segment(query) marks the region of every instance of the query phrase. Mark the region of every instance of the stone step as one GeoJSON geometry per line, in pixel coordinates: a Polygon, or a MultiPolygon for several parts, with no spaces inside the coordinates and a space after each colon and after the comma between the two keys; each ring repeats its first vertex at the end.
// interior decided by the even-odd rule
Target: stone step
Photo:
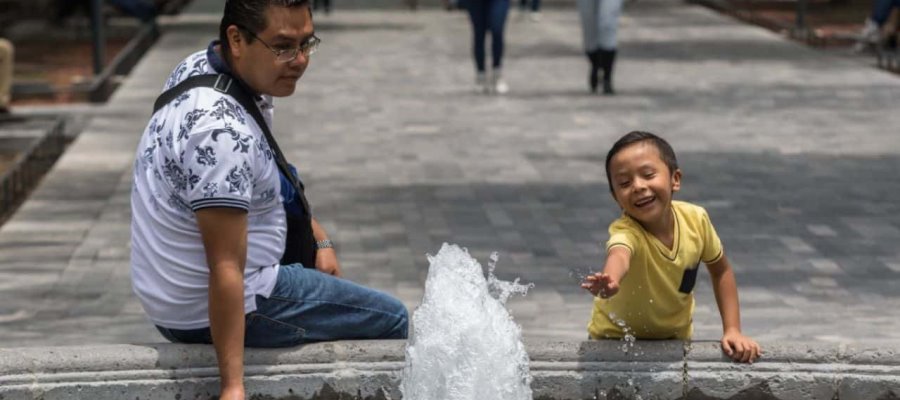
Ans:
{"type": "MultiPolygon", "coordinates": [[[[754,364],[736,364],[722,354],[717,342],[638,341],[624,353],[622,341],[534,341],[525,343],[530,359],[531,388],[535,399],[771,399],[776,400],[895,399],[900,382],[900,355],[893,350],[795,344],[763,343],[766,356],[754,364]]],[[[207,345],[154,344],[0,349],[0,398],[11,400],[40,398],[47,400],[79,398],[96,400],[136,398],[145,400],[183,398],[210,398],[218,393],[219,378],[214,349],[207,345]]],[[[405,341],[350,341],[317,343],[286,349],[247,349],[245,356],[245,381],[248,399],[401,399],[399,385],[405,363],[405,341]]]]}

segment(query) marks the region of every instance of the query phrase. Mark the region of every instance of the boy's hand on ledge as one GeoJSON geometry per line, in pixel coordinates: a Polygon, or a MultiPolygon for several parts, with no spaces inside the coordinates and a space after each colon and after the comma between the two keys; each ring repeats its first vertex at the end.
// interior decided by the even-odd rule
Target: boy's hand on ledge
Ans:
{"type": "Polygon", "coordinates": [[[724,352],[736,362],[752,363],[762,355],[761,349],[757,342],[739,332],[726,332],[721,341],[721,345],[724,352]]]}
{"type": "Polygon", "coordinates": [[[584,281],[582,282],[581,287],[591,292],[594,296],[598,296],[602,298],[610,298],[619,292],[619,283],[613,279],[610,275],[599,272],[592,275],[586,276],[584,281]]]}

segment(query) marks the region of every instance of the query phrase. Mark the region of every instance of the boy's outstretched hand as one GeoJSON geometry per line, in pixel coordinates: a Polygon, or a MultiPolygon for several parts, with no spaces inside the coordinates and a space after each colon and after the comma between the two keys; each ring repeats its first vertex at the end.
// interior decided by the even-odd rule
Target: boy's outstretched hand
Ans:
{"type": "Polygon", "coordinates": [[[725,353],[735,361],[739,362],[752,363],[762,355],[761,349],[757,342],[750,338],[738,332],[729,332],[724,334],[721,343],[722,348],[725,353]]]}
{"type": "Polygon", "coordinates": [[[581,287],[591,292],[594,296],[598,296],[602,298],[609,298],[615,295],[619,290],[619,283],[608,274],[598,272],[591,275],[587,275],[581,285],[581,287]]]}

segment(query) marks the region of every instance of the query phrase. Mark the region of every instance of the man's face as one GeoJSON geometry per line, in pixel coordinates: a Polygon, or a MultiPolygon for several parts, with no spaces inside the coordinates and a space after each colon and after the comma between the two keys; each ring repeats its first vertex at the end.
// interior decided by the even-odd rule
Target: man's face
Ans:
{"type": "Polygon", "coordinates": [[[270,6],[266,11],[267,29],[255,34],[258,39],[249,42],[242,36],[236,26],[229,27],[228,33],[234,70],[248,85],[258,93],[281,97],[288,96],[294,93],[297,82],[304,72],[309,62],[309,57],[301,52],[293,59],[287,62],[278,60],[272,49],[279,51],[293,49],[310,39],[315,34],[309,6],[293,7],[270,6]]]}
{"type": "Polygon", "coordinates": [[[672,194],[680,189],[681,170],[671,172],[662,159],[659,150],[652,144],[646,141],[642,141],[627,146],[617,153],[611,160],[610,169],[614,195],[616,201],[627,214],[644,224],[653,224],[665,217],[672,199],[672,194]]]}

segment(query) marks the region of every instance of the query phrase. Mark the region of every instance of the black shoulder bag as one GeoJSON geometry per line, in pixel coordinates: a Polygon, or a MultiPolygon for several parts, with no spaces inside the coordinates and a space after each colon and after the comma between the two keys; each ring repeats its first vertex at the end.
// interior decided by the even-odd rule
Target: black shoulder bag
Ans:
{"type": "Polygon", "coordinates": [[[227,74],[203,75],[190,77],[160,95],[154,103],[154,113],[183,93],[191,89],[201,87],[207,87],[228,95],[237,101],[253,118],[263,131],[270,147],[274,154],[277,165],[283,179],[287,180],[293,188],[296,195],[295,201],[299,201],[302,208],[302,213],[290,212],[286,206],[287,233],[285,250],[280,261],[282,265],[299,263],[308,268],[314,268],[317,249],[316,242],[312,232],[311,213],[309,205],[304,193],[304,186],[292,171],[255,102],[249,94],[227,74]]]}

